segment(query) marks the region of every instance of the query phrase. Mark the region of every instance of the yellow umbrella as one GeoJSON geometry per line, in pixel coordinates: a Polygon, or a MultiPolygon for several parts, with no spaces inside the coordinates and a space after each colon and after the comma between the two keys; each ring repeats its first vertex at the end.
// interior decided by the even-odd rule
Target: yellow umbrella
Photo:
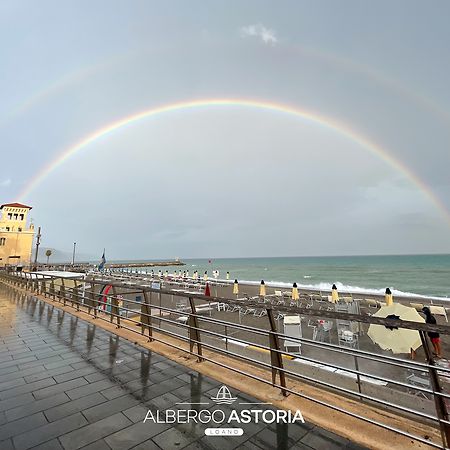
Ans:
{"type": "Polygon", "coordinates": [[[203,277],[204,281],[207,281],[208,279],[207,271],[206,270],[203,277]]]}
{"type": "Polygon", "coordinates": [[[292,293],[292,300],[298,301],[299,299],[299,294],[298,290],[297,283],[294,282],[293,284],[292,293]]]}
{"type": "MultiPolygon", "coordinates": [[[[417,330],[387,327],[383,325],[379,325],[371,324],[368,331],[368,335],[374,343],[378,344],[383,350],[391,350],[394,354],[405,353],[410,353],[410,349],[415,350],[422,345],[419,333],[417,330]]],[[[399,303],[395,303],[389,306],[382,306],[372,317],[395,318],[403,320],[425,323],[425,320],[419,314],[415,308],[405,306],[399,303]]]]}
{"type": "Polygon", "coordinates": [[[339,301],[339,297],[337,288],[335,284],[334,283],[332,287],[331,298],[333,303],[337,303],[339,301]]]}
{"type": "Polygon", "coordinates": [[[391,306],[393,303],[393,296],[390,289],[388,288],[386,288],[385,294],[385,298],[386,306],[391,306]]]}
{"type": "Polygon", "coordinates": [[[259,296],[260,295],[262,297],[266,296],[266,287],[264,281],[265,280],[262,280],[260,286],[259,296]]]}
{"type": "Polygon", "coordinates": [[[237,279],[235,279],[233,287],[233,293],[234,295],[238,295],[239,293],[239,287],[237,279]]]}

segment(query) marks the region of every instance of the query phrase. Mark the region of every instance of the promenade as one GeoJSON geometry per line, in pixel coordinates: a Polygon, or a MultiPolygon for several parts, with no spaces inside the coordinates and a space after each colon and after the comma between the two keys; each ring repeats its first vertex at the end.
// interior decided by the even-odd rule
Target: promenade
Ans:
{"type": "MultiPolygon", "coordinates": [[[[171,449],[175,448],[204,449],[303,449],[362,448],[345,439],[311,424],[275,424],[253,423],[241,425],[245,433],[241,436],[221,437],[204,436],[206,425],[192,423],[186,424],[142,423],[149,409],[153,413],[180,408],[180,403],[196,404],[209,403],[203,408],[238,409],[239,405],[211,405],[210,398],[216,395],[222,383],[210,378],[121,338],[81,319],[33,297],[21,294],[0,285],[0,448],[23,450],[31,448],[50,450],[55,449],[171,449]]],[[[258,400],[232,388],[230,393],[243,403],[257,403],[258,400]]],[[[271,409],[271,405],[264,405],[264,409],[271,409]]]]}

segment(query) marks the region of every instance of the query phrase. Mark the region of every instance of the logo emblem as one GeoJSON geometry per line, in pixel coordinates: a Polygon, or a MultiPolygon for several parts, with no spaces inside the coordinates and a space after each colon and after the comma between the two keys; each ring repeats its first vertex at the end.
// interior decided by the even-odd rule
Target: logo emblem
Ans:
{"type": "Polygon", "coordinates": [[[231,404],[237,400],[237,397],[233,397],[230,391],[227,386],[223,385],[222,385],[217,394],[216,397],[211,397],[211,400],[218,404],[231,404]]]}

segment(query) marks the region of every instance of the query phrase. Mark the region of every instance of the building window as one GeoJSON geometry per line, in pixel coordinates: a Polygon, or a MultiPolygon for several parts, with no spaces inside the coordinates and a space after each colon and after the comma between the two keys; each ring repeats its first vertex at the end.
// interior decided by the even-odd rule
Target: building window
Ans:
{"type": "Polygon", "coordinates": [[[8,213],[8,220],[12,220],[12,213],[8,213]]]}
{"type": "Polygon", "coordinates": [[[16,212],[14,215],[14,220],[18,220],[18,215],[16,212]]]}
{"type": "Polygon", "coordinates": [[[22,232],[22,228],[20,227],[18,227],[18,232],[22,232]]]}
{"type": "Polygon", "coordinates": [[[10,227],[6,227],[6,231],[10,231],[10,227]]]}
{"type": "Polygon", "coordinates": [[[6,242],[6,238],[2,237],[0,239],[0,246],[4,246],[6,242]]]}
{"type": "Polygon", "coordinates": [[[23,221],[24,219],[24,214],[20,214],[20,220],[23,221]]]}

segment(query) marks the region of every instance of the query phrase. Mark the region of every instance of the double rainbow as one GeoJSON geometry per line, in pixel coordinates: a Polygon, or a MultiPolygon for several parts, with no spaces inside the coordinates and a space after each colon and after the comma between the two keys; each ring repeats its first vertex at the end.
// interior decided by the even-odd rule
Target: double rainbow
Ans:
{"type": "Polygon", "coordinates": [[[39,172],[34,176],[19,195],[19,201],[25,201],[34,189],[55,170],[67,161],[74,155],[104,137],[126,126],[142,120],[179,111],[188,111],[197,109],[214,108],[241,107],[290,115],[322,126],[343,135],[403,174],[426,195],[433,204],[442,212],[450,224],[450,213],[436,195],[423,181],[404,164],[379,145],[356,132],[347,125],[325,116],[292,106],[260,100],[233,98],[209,98],[173,103],[145,110],[116,121],[96,130],[73,145],[65,149],[57,158],[50,162],[39,172]]]}

